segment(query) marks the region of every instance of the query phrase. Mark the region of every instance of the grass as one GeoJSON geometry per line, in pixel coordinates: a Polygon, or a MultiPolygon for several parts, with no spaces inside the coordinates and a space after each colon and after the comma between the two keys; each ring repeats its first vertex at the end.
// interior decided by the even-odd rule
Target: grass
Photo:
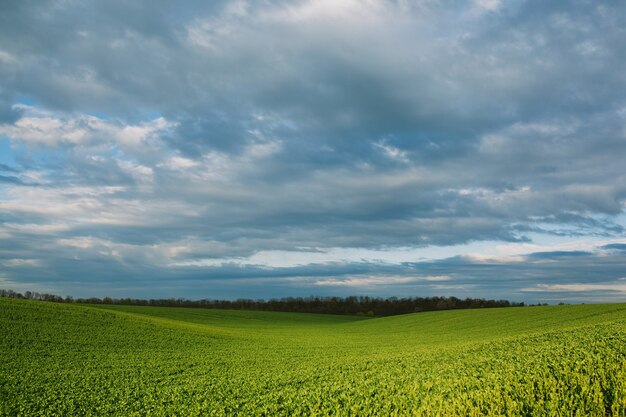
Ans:
{"type": "Polygon", "coordinates": [[[432,312],[371,319],[361,317],[284,313],[121,306],[81,306],[0,298],[0,415],[168,415],[477,415],[539,415],[543,416],[626,415],[626,304],[535,307],[432,312]]]}

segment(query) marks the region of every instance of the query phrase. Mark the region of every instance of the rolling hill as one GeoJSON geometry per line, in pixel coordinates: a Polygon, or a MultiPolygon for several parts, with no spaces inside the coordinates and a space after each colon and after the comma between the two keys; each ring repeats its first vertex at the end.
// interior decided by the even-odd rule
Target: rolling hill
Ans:
{"type": "Polygon", "coordinates": [[[380,318],[287,313],[211,310],[179,308],[60,304],[0,298],[0,415],[314,415],[626,415],[626,304],[559,306],[431,312],[380,318]]]}

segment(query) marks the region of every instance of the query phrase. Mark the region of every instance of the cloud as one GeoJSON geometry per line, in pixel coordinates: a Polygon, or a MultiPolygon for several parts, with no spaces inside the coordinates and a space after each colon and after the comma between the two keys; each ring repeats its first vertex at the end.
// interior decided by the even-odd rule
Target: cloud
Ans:
{"type": "Polygon", "coordinates": [[[10,176],[0,175],[0,183],[2,182],[6,183],[19,184],[21,183],[21,180],[19,178],[12,176],[10,176]]]}
{"type": "Polygon", "coordinates": [[[501,5],[501,1],[499,0],[475,0],[474,2],[477,6],[486,10],[497,10],[501,5]]]}
{"type": "Polygon", "coordinates": [[[547,251],[545,252],[538,252],[529,254],[526,256],[539,260],[548,260],[556,258],[578,257],[582,257],[587,256],[592,254],[590,252],[580,251],[547,251]]]}
{"type": "Polygon", "coordinates": [[[607,250],[622,251],[626,251],[626,243],[612,243],[614,244],[609,244],[602,246],[602,249],[607,250]]]}
{"type": "Polygon", "coordinates": [[[569,293],[605,291],[618,293],[622,295],[626,295],[626,283],[611,283],[589,284],[572,283],[570,284],[538,284],[534,287],[521,289],[521,291],[530,292],[544,292],[569,293]]]}
{"type": "Polygon", "coordinates": [[[315,281],[313,285],[336,287],[347,287],[357,289],[375,287],[382,287],[395,286],[403,284],[410,284],[422,281],[431,282],[448,281],[450,278],[446,276],[408,277],[395,277],[391,276],[373,277],[369,277],[347,277],[344,279],[330,279],[315,281]]]}
{"type": "MultiPolygon", "coordinates": [[[[128,278],[120,286],[144,285],[147,276],[176,287],[180,272],[190,287],[223,274],[233,280],[281,278],[266,288],[290,290],[286,275],[303,278],[311,290],[317,273],[338,285],[326,285],[328,291],[351,287],[345,283],[388,278],[388,288],[400,288],[393,277],[411,277],[418,265],[427,271],[413,276],[451,276],[450,291],[493,291],[514,297],[523,286],[581,283],[566,261],[595,276],[582,262],[587,259],[613,277],[613,266],[603,260],[621,261],[620,240],[624,236],[626,129],[625,79],[616,69],[624,66],[623,4],[516,1],[432,2],[342,1],[190,2],[184,8],[165,1],[43,2],[4,2],[0,7],[0,138],[9,143],[0,160],[0,235],[9,237],[14,244],[2,246],[1,259],[39,259],[61,271],[36,272],[36,265],[9,272],[12,282],[45,280],[46,285],[92,275],[104,288],[116,273],[128,278]],[[442,250],[446,254],[424,263],[397,254],[403,250],[442,250]],[[524,283],[504,285],[492,277],[490,270],[519,277],[524,283]],[[487,242],[496,242],[508,248],[494,254],[487,242]],[[483,242],[486,246],[477,251],[467,249],[483,242]]],[[[416,281],[418,290],[432,291],[425,281],[416,281]]],[[[224,294],[237,289],[222,282],[224,294]]]]}
{"type": "Polygon", "coordinates": [[[37,267],[41,264],[39,260],[35,259],[8,259],[3,262],[3,266],[11,268],[16,267],[28,266],[33,267],[37,267]]]}
{"type": "MultiPolygon", "coordinates": [[[[5,123],[13,123],[21,117],[22,113],[18,106],[17,109],[9,99],[3,96],[2,92],[0,89],[0,124],[5,123]]],[[[1,59],[1,52],[0,57],[1,59]]]]}

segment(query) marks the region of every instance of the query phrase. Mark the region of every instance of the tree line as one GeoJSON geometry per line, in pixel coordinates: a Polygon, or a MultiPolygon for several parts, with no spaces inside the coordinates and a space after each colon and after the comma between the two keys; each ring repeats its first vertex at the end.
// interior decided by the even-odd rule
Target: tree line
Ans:
{"type": "Polygon", "coordinates": [[[352,315],[385,316],[427,311],[525,306],[523,302],[512,302],[504,299],[498,300],[478,298],[464,298],[435,296],[431,297],[407,297],[403,298],[391,297],[350,296],[346,297],[326,296],[295,297],[273,298],[268,300],[260,299],[217,300],[213,299],[190,300],[183,298],[152,299],[118,298],[105,297],[101,298],[84,298],[62,297],[57,295],[27,291],[23,294],[10,290],[0,290],[0,297],[18,298],[63,303],[100,304],[175,307],[189,307],[214,309],[251,310],[266,311],[295,312],[352,315]]]}

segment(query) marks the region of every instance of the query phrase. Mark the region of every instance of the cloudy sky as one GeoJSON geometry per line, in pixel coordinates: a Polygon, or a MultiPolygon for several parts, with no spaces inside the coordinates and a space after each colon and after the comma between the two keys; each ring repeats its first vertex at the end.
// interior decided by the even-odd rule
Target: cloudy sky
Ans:
{"type": "Polygon", "coordinates": [[[224,298],[364,294],[386,296],[448,295],[507,299],[531,303],[626,301],[626,3],[617,1],[471,0],[263,0],[259,1],[71,0],[5,0],[0,3],[0,288],[78,296],[224,298]]]}

